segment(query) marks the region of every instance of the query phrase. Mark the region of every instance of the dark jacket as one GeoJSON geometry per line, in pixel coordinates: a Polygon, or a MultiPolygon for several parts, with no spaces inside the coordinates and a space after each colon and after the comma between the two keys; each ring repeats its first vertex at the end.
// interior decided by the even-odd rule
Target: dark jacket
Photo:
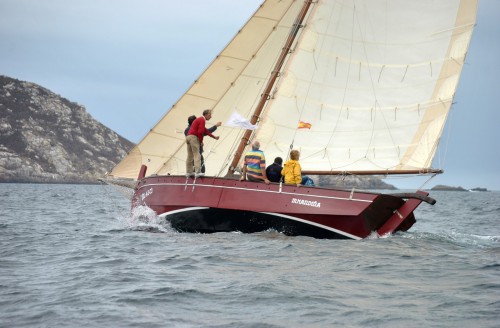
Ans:
{"type": "Polygon", "coordinates": [[[269,181],[274,182],[280,182],[282,175],[281,176],[282,167],[279,165],[275,163],[274,163],[267,167],[266,172],[267,177],[269,181]]]}

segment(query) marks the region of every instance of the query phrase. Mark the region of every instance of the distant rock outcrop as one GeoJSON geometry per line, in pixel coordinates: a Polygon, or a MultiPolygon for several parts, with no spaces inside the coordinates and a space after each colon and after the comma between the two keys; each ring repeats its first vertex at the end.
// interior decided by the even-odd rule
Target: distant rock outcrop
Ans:
{"type": "Polygon", "coordinates": [[[477,192],[486,192],[490,191],[486,188],[481,187],[478,187],[470,189],[470,191],[477,192]]]}
{"type": "Polygon", "coordinates": [[[324,187],[353,189],[351,188],[360,189],[367,189],[390,190],[396,190],[398,189],[394,186],[386,183],[379,178],[371,176],[361,176],[350,175],[346,176],[311,176],[317,185],[324,187]]]}
{"type": "Polygon", "coordinates": [[[124,157],[133,144],[92,118],[81,105],[71,102],[36,84],[17,80],[4,76],[0,76],[0,182],[40,182],[81,183],[96,182],[97,178],[102,176],[124,157]]]}
{"type": "Polygon", "coordinates": [[[437,185],[432,188],[431,189],[431,190],[436,191],[467,191],[469,190],[465,189],[462,187],[461,186],[455,187],[443,185],[437,185]]]}

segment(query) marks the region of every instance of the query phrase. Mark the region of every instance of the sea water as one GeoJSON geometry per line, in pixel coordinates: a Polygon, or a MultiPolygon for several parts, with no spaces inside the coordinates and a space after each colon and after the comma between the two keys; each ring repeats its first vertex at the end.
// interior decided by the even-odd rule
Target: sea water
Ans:
{"type": "Polygon", "coordinates": [[[417,222],[409,232],[396,234],[382,239],[348,240],[322,240],[305,237],[288,237],[273,231],[251,234],[232,233],[198,234],[177,233],[146,209],[130,214],[130,200],[112,186],[89,185],[0,184],[0,327],[500,327],[500,192],[434,192],[430,195],[437,199],[437,205],[422,204],[416,212],[417,222]]]}

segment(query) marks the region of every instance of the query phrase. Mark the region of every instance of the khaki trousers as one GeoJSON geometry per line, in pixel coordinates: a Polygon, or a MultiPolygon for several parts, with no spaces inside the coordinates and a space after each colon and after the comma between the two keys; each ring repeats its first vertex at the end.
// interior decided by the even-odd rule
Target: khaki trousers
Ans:
{"type": "Polygon", "coordinates": [[[201,167],[200,143],[198,137],[194,135],[188,135],[186,138],[187,149],[186,170],[186,174],[195,173],[200,173],[201,167]],[[192,166],[194,161],[194,167],[192,166]]]}

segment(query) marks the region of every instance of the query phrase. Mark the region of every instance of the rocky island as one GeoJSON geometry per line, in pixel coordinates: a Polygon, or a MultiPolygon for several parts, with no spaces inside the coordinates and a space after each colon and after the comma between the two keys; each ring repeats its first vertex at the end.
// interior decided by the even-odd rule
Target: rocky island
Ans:
{"type": "Polygon", "coordinates": [[[477,187],[475,188],[470,189],[470,191],[475,192],[488,192],[489,190],[487,188],[477,187]]]}
{"type": "Polygon", "coordinates": [[[471,189],[466,189],[460,186],[456,187],[444,185],[437,185],[430,189],[433,191],[489,191],[485,188],[482,188],[478,187],[471,189]]]}
{"type": "Polygon", "coordinates": [[[123,158],[132,147],[132,143],[97,121],[80,105],[70,101],[36,84],[22,81],[0,75],[0,182],[34,182],[57,183],[94,183],[123,158]]]}

